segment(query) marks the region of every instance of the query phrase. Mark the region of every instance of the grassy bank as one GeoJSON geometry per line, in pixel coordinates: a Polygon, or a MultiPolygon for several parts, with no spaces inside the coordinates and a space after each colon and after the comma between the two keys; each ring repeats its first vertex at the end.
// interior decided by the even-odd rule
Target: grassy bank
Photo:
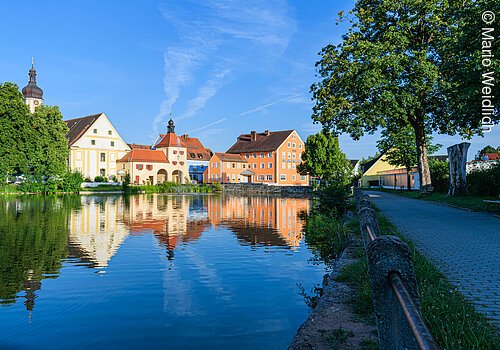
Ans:
{"type": "Polygon", "coordinates": [[[157,185],[149,185],[129,186],[125,187],[125,191],[127,194],[146,193],[208,193],[213,192],[213,187],[205,184],[200,185],[194,184],[179,184],[171,182],[167,182],[157,185]]]}
{"type": "MultiPolygon", "coordinates": [[[[439,202],[453,206],[471,210],[476,211],[486,211],[487,205],[482,200],[498,200],[498,197],[486,196],[449,196],[444,193],[434,193],[431,195],[423,195],[418,191],[395,190],[387,189],[370,189],[394,194],[406,197],[429,201],[439,202]]],[[[490,206],[490,211],[499,211],[496,207],[490,206]]]]}
{"type": "MultiPolygon", "coordinates": [[[[475,309],[438,269],[438,268],[416,249],[413,243],[402,236],[397,230],[384,216],[377,214],[380,228],[383,234],[398,236],[406,242],[411,248],[415,266],[421,309],[422,313],[428,324],[432,334],[443,349],[500,349],[500,337],[493,326],[489,324],[483,315],[475,311],[475,309]]],[[[337,279],[350,285],[354,290],[356,294],[353,299],[355,312],[360,316],[368,320],[373,317],[373,310],[366,258],[364,256],[364,249],[360,249],[359,255],[360,259],[356,262],[343,268],[337,279]]]]}
{"type": "Polygon", "coordinates": [[[96,187],[88,187],[82,188],[80,192],[111,192],[122,191],[122,187],[119,185],[99,185],[96,187]]]}

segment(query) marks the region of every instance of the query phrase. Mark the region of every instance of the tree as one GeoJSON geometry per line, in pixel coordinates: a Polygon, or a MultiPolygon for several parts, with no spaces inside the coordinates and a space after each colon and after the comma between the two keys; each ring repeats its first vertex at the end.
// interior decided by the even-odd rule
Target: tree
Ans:
{"type": "Polygon", "coordinates": [[[13,175],[26,167],[27,161],[26,153],[22,152],[18,146],[24,143],[25,139],[24,135],[29,132],[29,127],[26,117],[29,112],[28,107],[24,102],[21,94],[16,84],[8,83],[0,84],[0,185],[6,182],[9,175],[13,175]]]}
{"type": "MultiPolygon", "coordinates": [[[[415,134],[413,128],[407,127],[404,129],[395,129],[387,128],[382,131],[382,138],[377,142],[377,146],[380,151],[385,154],[387,160],[390,165],[399,166],[404,166],[407,173],[407,188],[409,192],[411,190],[410,171],[418,162],[417,148],[415,142],[415,134]]],[[[429,154],[436,152],[443,145],[431,145],[432,136],[427,136],[427,150],[429,154]]]]}
{"type": "MultiPolygon", "coordinates": [[[[431,185],[431,180],[427,157],[428,134],[434,132],[471,136],[475,133],[481,133],[481,119],[477,106],[474,114],[470,114],[469,103],[481,107],[480,96],[470,93],[470,81],[457,76],[457,70],[465,75],[470,66],[480,64],[480,57],[467,55],[461,56],[450,49],[460,44],[467,49],[468,43],[469,23],[460,18],[460,14],[472,7],[477,12],[477,2],[472,0],[459,1],[455,0],[447,1],[430,0],[426,1],[358,0],[351,14],[356,17],[339,45],[328,45],[320,51],[321,59],[317,64],[320,81],[311,86],[314,104],[312,118],[334,133],[349,133],[356,141],[366,133],[372,133],[389,125],[396,130],[411,127],[414,131],[419,173],[422,191],[426,192],[431,185]]],[[[481,18],[480,14],[476,18],[466,17],[477,26],[481,18]]],[[[492,117],[497,123],[499,119],[497,110],[492,117]]],[[[349,16],[340,15],[343,21],[349,16]]]]}
{"type": "Polygon", "coordinates": [[[305,149],[302,154],[302,162],[297,169],[300,174],[304,175],[308,174],[319,178],[326,181],[331,185],[342,187],[347,186],[350,182],[352,175],[352,168],[351,164],[339,147],[338,138],[327,132],[321,132],[314,135],[310,135],[307,139],[305,145],[305,149]]]}

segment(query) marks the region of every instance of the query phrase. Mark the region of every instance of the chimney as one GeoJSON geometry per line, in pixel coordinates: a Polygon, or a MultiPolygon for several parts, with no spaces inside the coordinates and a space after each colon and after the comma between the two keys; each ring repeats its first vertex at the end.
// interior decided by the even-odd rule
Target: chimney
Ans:
{"type": "Polygon", "coordinates": [[[264,132],[266,136],[270,136],[270,131],[269,130],[265,130],[265,132],[264,132]]]}
{"type": "Polygon", "coordinates": [[[251,141],[254,142],[255,142],[257,138],[256,135],[256,131],[251,131],[251,141]]]}

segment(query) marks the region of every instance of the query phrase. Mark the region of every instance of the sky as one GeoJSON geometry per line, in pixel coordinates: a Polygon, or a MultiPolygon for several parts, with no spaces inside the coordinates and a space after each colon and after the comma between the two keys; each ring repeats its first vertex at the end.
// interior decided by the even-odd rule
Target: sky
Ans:
{"type": "MultiPolygon", "coordinates": [[[[75,2],[26,0],[4,2],[0,14],[0,81],[16,82],[20,88],[26,85],[32,56],[35,58],[38,85],[44,90],[44,104],[59,106],[65,120],[105,112],[126,143],[151,144],[158,133],[166,131],[166,124],[172,113],[177,133],[198,137],[206,147],[218,152],[225,152],[242,133],[296,129],[303,140],[322,128],[311,120],[312,106],[310,86],[317,81],[315,63],[319,60],[318,52],[329,43],[338,44],[347,28],[344,24],[336,25],[337,12],[352,9],[355,1],[215,0],[140,1],[90,0],[75,2]]],[[[340,137],[341,147],[350,159],[357,159],[375,154],[378,134],[366,136],[355,142],[345,135],[340,137]]],[[[484,136],[471,139],[470,160],[479,149],[489,144],[500,146],[500,124],[484,136]]],[[[448,146],[461,141],[460,137],[435,135],[434,140],[444,146],[438,153],[445,154],[448,146]]]]}

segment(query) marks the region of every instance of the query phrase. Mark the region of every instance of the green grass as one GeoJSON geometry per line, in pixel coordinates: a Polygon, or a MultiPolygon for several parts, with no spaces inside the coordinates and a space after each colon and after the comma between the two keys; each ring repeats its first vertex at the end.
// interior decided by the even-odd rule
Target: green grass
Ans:
{"type": "Polygon", "coordinates": [[[81,189],[82,192],[96,192],[115,191],[121,191],[122,189],[123,188],[119,185],[99,185],[96,187],[86,187],[81,189]]]}
{"type": "Polygon", "coordinates": [[[0,186],[0,193],[3,194],[8,194],[21,192],[18,190],[18,186],[10,184],[8,184],[0,186]]]}
{"type": "Polygon", "coordinates": [[[212,192],[212,187],[208,185],[182,184],[178,184],[171,182],[166,182],[159,185],[148,185],[130,186],[126,189],[126,193],[130,194],[141,193],[208,193],[212,192]]]}
{"type": "Polygon", "coordinates": [[[432,334],[443,349],[500,349],[500,336],[492,325],[488,323],[484,316],[476,312],[474,308],[437,268],[437,267],[417,250],[412,242],[404,238],[397,230],[384,216],[377,214],[379,222],[380,230],[386,234],[398,236],[409,244],[413,254],[419,292],[421,311],[428,324],[432,334]]]}
{"type": "MultiPolygon", "coordinates": [[[[422,200],[438,202],[462,208],[469,209],[475,211],[486,211],[487,205],[483,200],[498,200],[498,197],[486,196],[449,196],[444,193],[434,193],[431,195],[423,195],[418,191],[395,190],[385,189],[369,189],[374,190],[386,192],[406,197],[420,199],[422,200]]],[[[490,206],[489,211],[500,211],[494,206],[490,206]]]]}

